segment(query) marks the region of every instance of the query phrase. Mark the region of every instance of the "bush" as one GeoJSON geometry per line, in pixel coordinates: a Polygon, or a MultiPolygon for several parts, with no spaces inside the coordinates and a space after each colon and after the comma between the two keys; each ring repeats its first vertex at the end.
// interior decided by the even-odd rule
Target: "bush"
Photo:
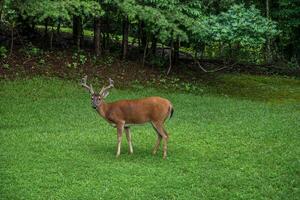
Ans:
{"type": "Polygon", "coordinates": [[[8,49],[7,51],[6,47],[2,46],[0,46],[0,58],[6,58],[7,56],[7,55],[8,49]]]}
{"type": "Polygon", "coordinates": [[[161,67],[165,66],[166,65],[166,61],[163,57],[157,56],[152,56],[150,59],[150,64],[154,66],[161,67]]]}
{"type": "Polygon", "coordinates": [[[296,57],[292,57],[290,61],[289,60],[288,65],[289,69],[298,69],[300,67],[296,57]]]}
{"type": "Polygon", "coordinates": [[[39,56],[43,54],[43,50],[39,48],[34,46],[34,45],[30,43],[28,44],[23,48],[19,51],[24,53],[29,57],[35,57],[39,56]]]}

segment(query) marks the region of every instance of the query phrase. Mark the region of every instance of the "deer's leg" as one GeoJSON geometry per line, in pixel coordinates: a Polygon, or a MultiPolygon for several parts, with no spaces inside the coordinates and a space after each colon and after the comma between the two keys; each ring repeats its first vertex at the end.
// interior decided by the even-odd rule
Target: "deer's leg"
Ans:
{"type": "Polygon", "coordinates": [[[124,123],[119,123],[121,124],[117,124],[117,142],[118,140],[117,147],[117,152],[116,157],[119,157],[121,150],[121,148],[122,134],[124,127],[124,123]]]}
{"type": "Polygon", "coordinates": [[[156,154],[161,142],[162,138],[162,137],[155,126],[153,122],[152,125],[157,134],[157,140],[152,152],[153,156],[154,155],[156,154]]]}
{"type": "Polygon", "coordinates": [[[162,138],[162,137],[158,132],[157,136],[157,140],[155,146],[154,146],[152,154],[155,155],[156,154],[161,142],[162,138]]]}
{"type": "MultiPolygon", "coordinates": [[[[163,141],[163,158],[166,159],[167,155],[167,147],[168,135],[166,131],[164,130],[163,125],[162,123],[157,122],[155,123],[154,121],[153,125],[154,127],[157,131],[161,137],[163,141]]],[[[160,145],[158,144],[158,145],[156,144],[158,146],[160,145]]],[[[158,143],[158,141],[156,142],[158,143]]],[[[160,144],[160,141],[159,142],[160,144]]]]}
{"type": "Polygon", "coordinates": [[[163,148],[164,148],[163,158],[166,159],[167,155],[167,143],[169,138],[168,134],[164,128],[163,126],[162,128],[163,130],[166,137],[165,137],[163,142],[164,142],[163,146],[164,144],[163,148]]]}
{"type": "Polygon", "coordinates": [[[125,127],[125,131],[127,140],[129,147],[129,153],[132,154],[133,153],[133,149],[132,145],[131,138],[130,128],[129,127],[125,127]]]}

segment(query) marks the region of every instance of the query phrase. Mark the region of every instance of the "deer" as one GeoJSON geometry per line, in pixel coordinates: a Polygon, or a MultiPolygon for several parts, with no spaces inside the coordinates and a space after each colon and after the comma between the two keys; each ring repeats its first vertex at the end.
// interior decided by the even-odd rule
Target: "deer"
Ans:
{"type": "Polygon", "coordinates": [[[170,101],[164,98],[159,97],[155,96],[137,99],[124,99],[109,103],[104,102],[106,98],[109,94],[109,92],[114,86],[114,81],[109,77],[109,85],[102,87],[99,93],[94,92],[92,85],[87,85],[87,75],[81,79],[81,86],[88,90],[91,96],[91,100],[92,108],[96,110],[100,116],[106,120],[110,124],[117,129],[117,148],[116,157],[119,158],[121,151],[121,144],[123,131],[125,130],[127,141],[129,148],[129,153],[133,155],[133,150],[131,138],[130,126],[140,124],[151,123],[157,135],[156,143],[151,154],[155,155],[159,149],[161,141],[163,140],[163,159],[167,159],[167,144],[169,137],[167,132],[164,127],[164,123],[167,119],[171,119],[174,111],[173,107],[170,101]]]}

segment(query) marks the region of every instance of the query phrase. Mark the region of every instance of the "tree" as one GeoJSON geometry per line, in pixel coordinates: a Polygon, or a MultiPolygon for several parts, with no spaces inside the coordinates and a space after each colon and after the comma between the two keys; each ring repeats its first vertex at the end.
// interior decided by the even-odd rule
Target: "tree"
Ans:
{"type": "MultiPolygon", "coordinates": [[[[79,0],[73,0],[69,1],[65,1],[67,2],[66,4],[70,15],[73,16],[73,38],[78,49],[79,49],[83,41],[83,23],[84,19],[92,18],[98,18],[104,14],[104,11],[103,11],[99,2],[92,0],[83,0],[85,1],[79,0]]],[[[100,42],[100,39],[99,41],[96,42],[100,42]]]]}
{"type": "Polygon", "coordinates": [[[271,14],[272,18],[278,22],[279,27],[282,31],[282,33],[278,39],[277,44],[280,49],[280,53],[284,55],[289,61],[293,58],[296,58],[298,63],[300,63],[300,26],[300,2],[296,0],[277,0],[272,4],[273,6],[271,14]]]}

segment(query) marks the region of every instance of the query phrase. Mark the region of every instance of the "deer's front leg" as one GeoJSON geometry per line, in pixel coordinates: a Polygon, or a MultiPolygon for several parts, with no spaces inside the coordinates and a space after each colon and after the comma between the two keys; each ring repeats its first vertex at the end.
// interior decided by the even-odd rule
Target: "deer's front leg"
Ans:
{"type": "Polygon", "coordinates": [[[119,157],[121,150],[122,134],[124,127],[124,123],[121,123],[117,124],[117,139],[118,143],[117,144],[117,152],[116,157],[119,157]]]}
{"type": "Polygon", "coordinates": [[[132,145],[131,138],[130,128],[129,127],[125,127],[125,131],[127,140],[129,147],[129,153],[132,154],[133,153],[133,149],[132,145]]]}

